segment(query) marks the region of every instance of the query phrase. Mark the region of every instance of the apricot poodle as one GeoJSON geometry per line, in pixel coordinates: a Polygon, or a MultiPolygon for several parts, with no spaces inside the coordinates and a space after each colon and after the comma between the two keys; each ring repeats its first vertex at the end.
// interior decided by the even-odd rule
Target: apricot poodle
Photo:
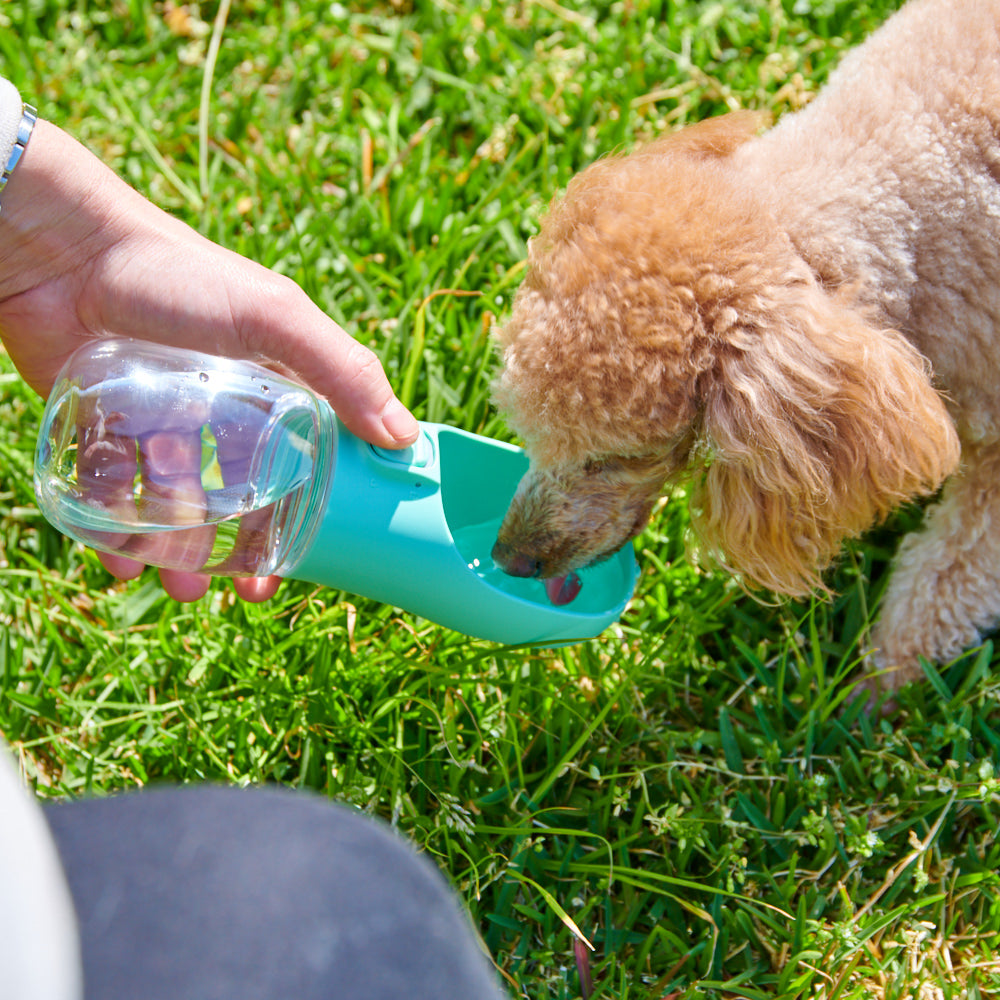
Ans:
{"type": "Polygon", "coordinates": [[[608,556],[643,528],[666,481],[689,480],[694,523],[704,549],[751,585],[794,596],[825,588],[821,574],[847,537],[858,535],[903,501],[945,488],[920,530],[903,539],[872,639],[871,671],[888,690],[920,675],[919,655],[941,662],[954,658],[1000,620],[1000,1],[912,0],[845,60],[815,101],[762,135],[752,114],[725,115],[670,135],[630,155],[600,160],[573,180],[531,244],[527,276],[498,338],[504,359],[494,395],[532,460],[500,530],[493,558],[511,574],[554,579],[608,556]]]}

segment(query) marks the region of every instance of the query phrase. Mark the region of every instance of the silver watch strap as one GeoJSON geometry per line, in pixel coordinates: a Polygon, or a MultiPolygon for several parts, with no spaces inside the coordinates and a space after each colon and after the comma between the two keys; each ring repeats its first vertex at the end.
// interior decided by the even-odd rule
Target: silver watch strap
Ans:
{"type": "Polygon", "coordinates": [[[1,194],[23,154],[30,139],[35,124],[37,120],[37,112],[35,108],[25,103],[14,146],[0,177],[0,192],[1,194]]]}

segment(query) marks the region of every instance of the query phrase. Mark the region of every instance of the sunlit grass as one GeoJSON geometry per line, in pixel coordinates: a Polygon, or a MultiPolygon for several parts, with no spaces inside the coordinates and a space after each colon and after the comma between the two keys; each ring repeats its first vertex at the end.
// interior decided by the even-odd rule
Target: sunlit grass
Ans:
{"type": "MultiPolygon", "coordinates": [[[[875,722],[846,706],[863,636],[877,605],[895,533],[884,529],[850,551],[833,579],[840,596],[827,603],[767,605],[691,558],[683,496],[670,497],[636,547],[644,571],[629,613],[600,639],[564,650],[507,651],[347,594],[290,583],[265,607],[238,604],[224,584],[190,607],[165,599],[152,574],[129,586],[112,583],[93,555],[59,537],[38,515],[31,492],[31,455],[42,404],[10,374],[1,393],[0,727],[42,797],[103,793],[164,781],[276,782],[313,789],[389,819],[436,859],[468,904],[512,995],[540,998],[786,997],[971,997],[997,994],[1000,724],[992,645],[936,670],[903,697],[897,718],[875,722]]],[[[418,416],[505,438],[510,435],[489,405],[490,327],[502,319],[522,274],[526,243],[551,197],[588,161],[687,122],[740,106],[785,113],[809,99],[843,50],[880,22],[895,2],[750,2],[619,4],[425,4],[233,3],[210,76],[205,72],[216,6],[26,0],[0,7],[2,69],[47,116],[78,136],[139,189],[211,237],[293,277],[336,319],[374,349],[418,416]]]]}

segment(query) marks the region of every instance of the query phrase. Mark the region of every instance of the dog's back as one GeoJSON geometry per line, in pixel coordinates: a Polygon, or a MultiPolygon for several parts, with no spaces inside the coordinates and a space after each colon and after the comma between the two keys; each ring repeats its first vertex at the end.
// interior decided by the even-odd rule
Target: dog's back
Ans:
{"type": "Polygon", "coordinates": [[[977,439],[1000,432],[1000,394],[994,374],[1000,366],[1000,10],[997,0],[913,0],[857,49],[848,54],[818,98],[802,112],[785,117],[774,130],[737,150],[735,161],[770,193],[771,208],[805,260],[827,286],[858,285],[862,298],[881,309],[886,322],[902,330],[932,362],[937,380],[953,402],[963,436],[977,439]]]}

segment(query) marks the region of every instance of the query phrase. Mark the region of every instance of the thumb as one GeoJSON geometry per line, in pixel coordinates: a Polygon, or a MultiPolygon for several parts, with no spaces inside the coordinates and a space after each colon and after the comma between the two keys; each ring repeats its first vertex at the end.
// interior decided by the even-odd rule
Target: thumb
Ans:
{"type": "Polygon", "coordinates": [[[261,268],[257,276],[266,287],[242,298],[240,303],[251,312],[236,324],[247,354],[276,362],[330,402],[338,416],[353,433],[378,446],[401,448],[411,444],[418,435],[418,422],[395,395],[376,354],[354,339],[328,316],[291,280],[261,268]]]}

